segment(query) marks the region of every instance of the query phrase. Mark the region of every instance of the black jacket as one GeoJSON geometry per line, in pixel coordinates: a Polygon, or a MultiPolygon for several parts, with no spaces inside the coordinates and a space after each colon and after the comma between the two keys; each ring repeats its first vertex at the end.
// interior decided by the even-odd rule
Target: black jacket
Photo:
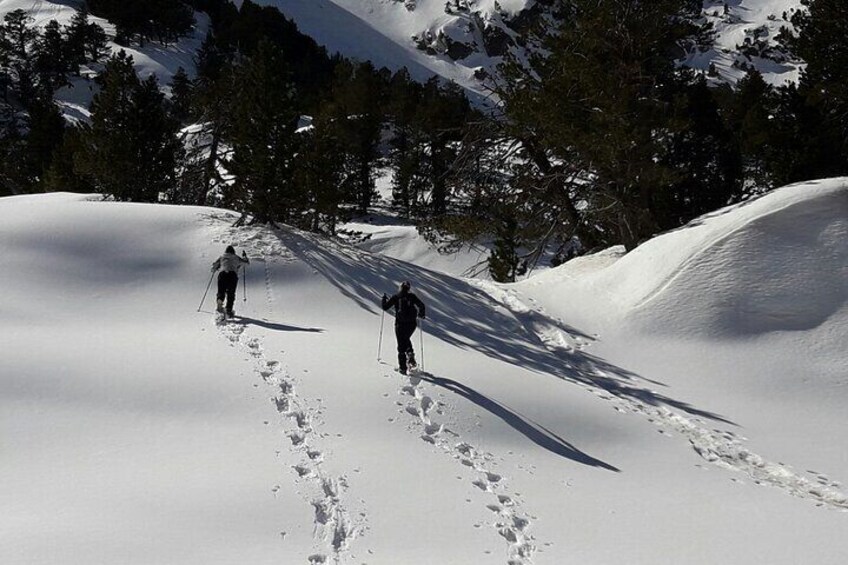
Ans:
{"type": "Polygon", "coordinates": [[[415,323],[417,318],[425,318],[425,305],[414,293],[410,292],[399,293],[387,299],[385,295],[383,296],[382,305],[383,310],[388,310],[393,307],[395,308],[396,323],[415,323]]]}

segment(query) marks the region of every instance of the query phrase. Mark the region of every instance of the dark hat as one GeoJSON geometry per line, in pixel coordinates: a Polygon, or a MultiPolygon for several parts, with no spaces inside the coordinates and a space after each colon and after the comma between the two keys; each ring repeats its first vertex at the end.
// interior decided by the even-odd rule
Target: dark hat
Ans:
{"type": "Polygon", "coordinates": [[[226,247],[225,253],[230,253],[234,254],[235,252],[235,251],[232,245],[230,245],[226,247]]]}

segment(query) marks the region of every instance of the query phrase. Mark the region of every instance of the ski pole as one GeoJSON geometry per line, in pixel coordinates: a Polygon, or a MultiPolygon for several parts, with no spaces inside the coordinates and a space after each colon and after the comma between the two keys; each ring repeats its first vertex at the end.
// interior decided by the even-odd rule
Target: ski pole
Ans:
{"type": "Polygon", "coordinates": [[[246,274],[247,270],[247,265],[245,265],[241,268],[243,268],[243,302],[247,301],[246,287],[247,289],[247,278],[246,274]]]}
{"type": "Polygon", "coordinates": [[[211,286],[213,278],[214,278],[215,272],[213,272],[211,276],[208,284],[205,291],[201,302],[199,306],[197,311],[200,312],[203,304],[208,293],[208,291],[211,286]]]}
{"type": "Polygon", "coordinates": [[[424,324],[424,318],[421,318],[421,326],[419,330],[420,349],[421,355],[421,362],[420,366],[422,371],[426,370],[425,369],[425,359],[423,342],[424,324]]]}
{"type": "Polygon", "coordinates": [[[382,342],[383,334],[383,330],[385,314],[385,310],[382,310],[381,319],[379,338],[378,345],[378,354],[377,359],[379,363],[381,360],[382,342]]]}

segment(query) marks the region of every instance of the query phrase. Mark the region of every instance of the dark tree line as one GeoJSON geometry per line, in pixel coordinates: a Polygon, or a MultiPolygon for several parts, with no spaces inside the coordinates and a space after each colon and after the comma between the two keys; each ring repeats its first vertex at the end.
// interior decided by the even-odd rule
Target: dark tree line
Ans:
{"type": "Polygon", "coordinates": [[[121,45],[128,45],[132,42],[144,43],[148,41],[157,41],[164,44],[172,43],[190,31],[194,23],[193,13],[188,5],[178,0],[87,0],[88,9],[94,14],[112,22],[116,28],[115,42],[121,45]]]}

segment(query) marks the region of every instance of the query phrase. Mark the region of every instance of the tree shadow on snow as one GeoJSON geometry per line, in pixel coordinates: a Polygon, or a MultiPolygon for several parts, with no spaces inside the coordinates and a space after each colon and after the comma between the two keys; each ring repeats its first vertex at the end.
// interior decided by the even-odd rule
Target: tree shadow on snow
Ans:
{"type": "Polygon", "coordinates": [[[585,352],[548,347],[533,330],[533,326],[541,322],[549,322],[571,334],[586,335],[539,313],[514,314],[481,290],[462,280],[383,256],[372,255],[347,246],[290,230],[277,230],[277,235],[293,254],[319,272],[345,296],[376,316],[381,316],[380,299],[383,293],[393,294],[401,280],[412,281],[414,290],[426,304],[428,316],[422,327],[425,332],[450,345],[482,353],[494,359],[596,390],[601,389],[618,398],[655,407],[668,406],[695,416],[732,425],[737,425],[718,414],[701,409],[648,388],[653,385],[661,385],[585,352]]]}
{"type": "Polygon", "coordinates": [[[596,467],[615,472],[621,472],[618,468],[593,457],[580,450],[554,432],[529,418],[463,384],[448,378],[438,377],[426,372],[416,374],[419,378],[462,397],[499,418],[537,445],[557,455],[585,465],[596,467]]]}

